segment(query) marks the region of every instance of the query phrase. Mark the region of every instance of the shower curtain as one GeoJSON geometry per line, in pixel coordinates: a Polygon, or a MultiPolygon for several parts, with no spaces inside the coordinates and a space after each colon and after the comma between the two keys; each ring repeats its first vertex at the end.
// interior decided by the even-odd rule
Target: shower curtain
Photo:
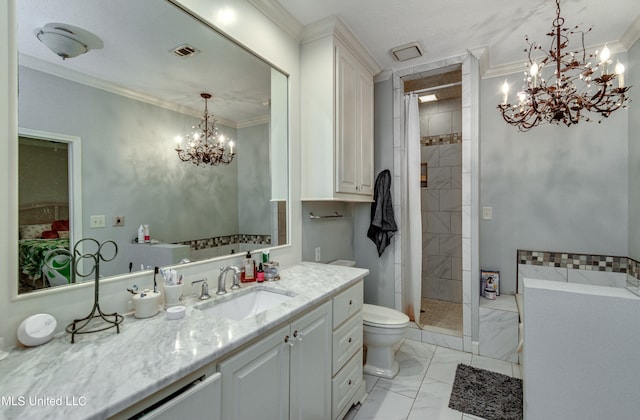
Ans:
{"type": "Polygon", "coordinates": [[[417,94],[406,94],[404,100],[404,140],[405,144],[407,176],[406,189],[407,205],[406,238],[407,251],[405,255],[406,272],[409,280],[403,283],[407,289],[406,310],[410,318],[419,324],[420,319],[421,299],[422,267],[422,239],[421,206],[420,173],[421,152],[420,147],[420,127],[417,94]]]}

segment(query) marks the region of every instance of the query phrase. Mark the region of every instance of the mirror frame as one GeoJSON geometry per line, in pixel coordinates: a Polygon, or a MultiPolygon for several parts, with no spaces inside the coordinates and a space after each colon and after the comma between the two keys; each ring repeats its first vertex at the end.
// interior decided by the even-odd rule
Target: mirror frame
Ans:
{"type": "MultiPolygon", "coordinates": [[[[190,9],[184,2],[173,0],[164,0],[204,25],[214,32],[265,63],[282,74],[286,81],[286,89],[287,109],[285,117],[286,123],[286,143],[287,147],[286,156],[287,167],[286,174],[287,197],[286,208],[287,212],[286,223],[287,238],[285,244],[268,247],[255,248],[256,252],[267,248],[279,254],[278,250],[298,248],[292,245],[297,236],[292,232],[294,219],[299,220],[299,217],[293,215],[294,207],[292,203],[293,193],[292,165],[293,147],[291,142],[292,136],[292,127],[291,123],[292,107],[291,75],[275,64],[214,25],[215,24],[190,9]]],[[[9,49],[8,54],[10,58],[7,64],[9,71],[6,90],[11,98],[9,104],[15,103],[17,110],[18,96],[18,69],[19,63],[16,31],[17,23],[16,0],[0,0],[6,2],[10,13],[6,19],[13,31],[8,31],[9,49]]],[[[15,185],[8,185],[9,207],[9,237],[16,237],[15,244],[9,244],[7,253],[10,261],[18,261],[18,195],[16,178],[15,185]]],[[[84,287],[93,287],[93,282],[82,282],[70,285],[74,288],[64,287],[57,287],[38,290],[28,293],[18,294],[18,281],[8,280],[11,284],[9,295],[11,303],[32,298],[38,298],[63,292],[70,292],[78,290],[84,287]]],[[[17,174],[18,135],[22,133],[37,130],[20,129],[16,130],[17,125],[10,124],[7,130],[8,137],[10,141],[8,147],[8,157],[15,157],[14,161],[8,166],[10,174],[17,174]]],[[[179,266],[187,269],[193,267],[202,266],[220,261],[235,260],[244,253],[236,253],[193,262],[179,266]]],[[[125,273],[108,277],[103,279],[108,283],[147,276],[152,270],[145,270],[132,273],[125,273]]],[[[19,267],[15,264],[8,269],[10,279],[17,279],[19,267]]],[[[299,261],[299,256],[286,253],[281,261],[299,261]]],[[[17,121],[17,112],[9,112],[9,116],[17,121]]],[[[52,135],[60,137],[59,133],[52,135]]],[[[260,14],[261,18],[268,18],[260,14]]],[[[79,220],[80,226],[83,220],[79,220]]]]}

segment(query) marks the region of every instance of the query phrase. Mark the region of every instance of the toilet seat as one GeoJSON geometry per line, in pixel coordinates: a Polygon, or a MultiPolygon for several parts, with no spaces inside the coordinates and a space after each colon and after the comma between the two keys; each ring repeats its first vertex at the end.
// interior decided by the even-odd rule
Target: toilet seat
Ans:
{"type": "Polygon", "coordinates": [[[369,326],[385,328],[404,328],[409,322],[409,317],[406,315],[396,310],[380,306],[368,304],[363,304],[363,324],[369,326]]]}

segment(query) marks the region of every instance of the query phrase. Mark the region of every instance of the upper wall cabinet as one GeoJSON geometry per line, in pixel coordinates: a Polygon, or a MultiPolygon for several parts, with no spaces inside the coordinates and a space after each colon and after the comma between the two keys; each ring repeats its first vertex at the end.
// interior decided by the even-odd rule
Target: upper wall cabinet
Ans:
{"type": "Polygon", "coordinates": [[[373,75],[379,72],[380,68],[339,18],[333,17],[307,27],[301,49],[302,109],[302,200],[372,201],[373,195],[374,173],[373,162],[374,153],[373,124],[373,75]]]}

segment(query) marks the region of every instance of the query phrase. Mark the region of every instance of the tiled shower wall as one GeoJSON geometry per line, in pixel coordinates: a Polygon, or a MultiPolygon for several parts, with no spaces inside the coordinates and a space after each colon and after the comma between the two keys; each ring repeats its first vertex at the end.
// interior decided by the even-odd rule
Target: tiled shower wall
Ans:
{"type": "Polygon", "coordinates": [[[459,98],[422,104],[420,108],[421,136],[421,161],[427,164],[427,186],[421,189],[423,252],[422,296],[440,300],[462,303],[462,165],[461,102],[459,98]]]}

